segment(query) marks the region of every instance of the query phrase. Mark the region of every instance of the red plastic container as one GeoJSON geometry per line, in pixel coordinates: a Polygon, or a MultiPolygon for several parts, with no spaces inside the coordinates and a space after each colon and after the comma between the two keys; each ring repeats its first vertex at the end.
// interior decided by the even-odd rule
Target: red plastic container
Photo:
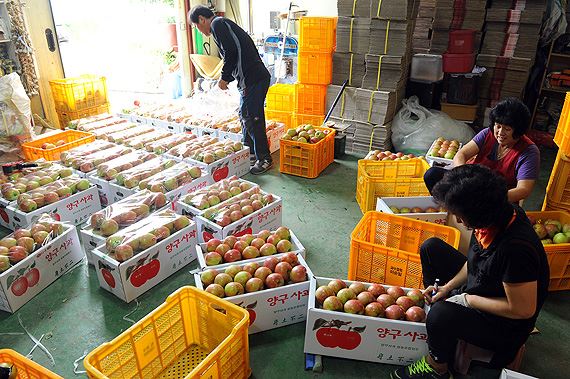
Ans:
{"type": "Polygon", "coordinates": [[[458,30],[450,31],[449,34],[448,53],[455,54],[470,54],[474,52],[474,45],[475,35],[476,31],[469,29],[462,29],[458,30]]]}
{"type": "Polygon", "coordinates": [[[443,71],[446,73],[470,73],[475,65],[475,60],[476,54],[453,54],[447,52],[443,54],[443,71]]]}

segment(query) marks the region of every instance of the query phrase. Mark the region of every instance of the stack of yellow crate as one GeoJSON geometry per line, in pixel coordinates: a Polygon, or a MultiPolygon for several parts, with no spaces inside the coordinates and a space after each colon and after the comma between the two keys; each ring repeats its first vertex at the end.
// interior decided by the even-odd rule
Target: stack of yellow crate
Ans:
{"type": "Polygon", "coordinates": [[[49,81],[61,129],[65,128],[70,121],[90,116],[109,112],[110,109],[108,99],[106,81],[105,77],[93,75],[83,75],[78,77],[53,80],[49,81]]]}
{"type": "Polygon", "coordinates": [[[307,123],[315,125],[322,125],[325,113],[327,85],[332,82],[332,54],[336,45],[336,17],[302,17],[300,23],[300,36],[298,58],[298,82],[294,84],[277,84],[270,87],[266,100],[266,119],[283,122],[289,127],[294,127],[307,123]]]}

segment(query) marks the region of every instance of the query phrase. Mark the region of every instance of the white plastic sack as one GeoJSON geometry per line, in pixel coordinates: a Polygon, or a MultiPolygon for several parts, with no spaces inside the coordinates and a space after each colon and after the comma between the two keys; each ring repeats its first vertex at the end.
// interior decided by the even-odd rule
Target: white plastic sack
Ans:
{"type": "Polygon", "coordinates": [[[413,96],[402,101],[403,106],[396,115],[392,123],[392,142],[395,150],[407,153],[412,153],[418,155],[424,155],[435,140],[440,137],[443,137],[450,140],[456,140],[464,144],[468,142],[473,138],[474,134],[473,130],[465,123],[452,119],[445,113],[435,110],[430,110],[420,105],[419,100],[417,96],[413,96]]]}
{"type": "Polygon", "coordinates": [[[21,136],[19,137],[31,136],[32,132],[31,127],[31,109],[30,100],[27,95],[17,72],[0,77],[0,138],[4,137],[21,136]]]}

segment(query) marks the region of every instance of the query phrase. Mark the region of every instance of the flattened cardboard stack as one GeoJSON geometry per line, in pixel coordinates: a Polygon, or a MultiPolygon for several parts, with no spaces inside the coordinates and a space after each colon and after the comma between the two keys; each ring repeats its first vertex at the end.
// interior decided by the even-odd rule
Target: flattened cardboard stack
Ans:
{"type": "Polygon", "coordinates": [[[436,0],[420,0],[418,14],[415,24],[412,43],[413,45],[412,49],[414,53],[428,53],[431,45],[431,31],[433,22],[433,18],[435,10],[435,4],[436,0]]]}
{"type": "Polygon", "coordinates": [[[480,33],[482,29],[485,20],[486,4],[486,0],[436,0],[430,52],[432,54],[442,54],[448,49],[449,33],[452,30],[465,29],[471,29],[477,32],[475,42],[475,52],[479,49],[481,37],[480,33]]]}
{"type": "Polygon", "coordinates": [[[506,97],[511,96],[522,98],[529,74],[535,59],[541,25],[546,6],[546,0],[494,0],[487,13],[485,33],[481,48],[481,53],[477,60],[477,65],[487,67],[481,79],[479,91],[480,97],[480,104],[479,115],[484,114],[486,108],[494,106],[497,102],[506,97]]]}
{"type": "Polygon", "coordinates": [[[415,18],[418,12],[419,0],[340,0],[336,3],[338,7],[337,38],[336,51],[333,56],[333,80],[327,91],[327,107],[331,106],[343,82],[348,79],[349,83],[334,111],[333,116],[348,123],[346,146],[346,151],[365,154],[372,148],[387,149],[391,147],[390,134],[390,123],[398,109],[405,92],[404,88],[408,75],[415,18]]]}

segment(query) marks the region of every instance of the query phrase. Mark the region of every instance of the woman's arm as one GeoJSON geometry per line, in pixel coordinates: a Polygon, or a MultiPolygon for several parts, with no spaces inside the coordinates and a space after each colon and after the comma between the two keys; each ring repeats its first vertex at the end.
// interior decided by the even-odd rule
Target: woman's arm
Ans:
{"type": "Polygon", "coordinates": [[[448,295],[451,290],[458,288],[467,282],[467,261],[458,273],[447,283],[439,288],[436,294],[431,298],[431,293],[433,289],[433,286],[428,287],[424,292],[424,295],[430,303],[438,301],[444,299],[448,295]]]}
{"type": "Polygon", "coordinates": [[[477,144],[472,140],[466,144],[458,151],[453,159],[454,166],[459,166],[463,165],[472,158],[479,152],[479,148],[477,144]]]}
{"type": "Polygon", "coordinates": [[[535,184],[536,180],[518,180],[515,188],[508,190],[508,198],[509,202],[513,203],[517,203],[521,200],[526,199],[531,193],[535,184]]]}
{"type": "Polygon", "coordinates": [[[527,319],[532,317],[536,311],[537,303],[537,281],[532,282],[518,283],[503,283],[506,295],[506,298],[489,298],[476,295],[466,294],[466,300],[470,307],[485,312],[490,313],[495,315],[512,319],[527,319]]]}

